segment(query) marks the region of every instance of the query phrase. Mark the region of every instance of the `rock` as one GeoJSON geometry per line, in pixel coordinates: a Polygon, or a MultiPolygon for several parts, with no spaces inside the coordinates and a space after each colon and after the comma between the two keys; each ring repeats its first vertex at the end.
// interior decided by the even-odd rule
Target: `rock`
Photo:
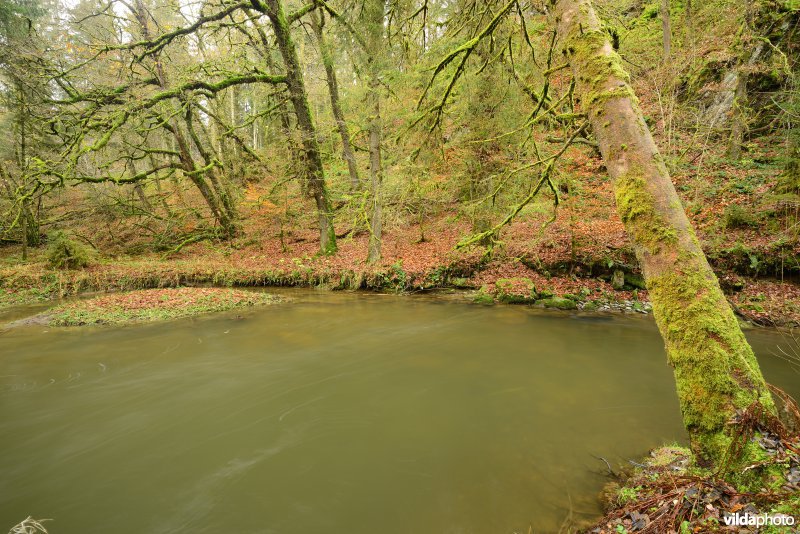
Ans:
{"type": "Polygon", "coordinates": [[[631,530],[635,531],[644,529],[648,525],[650,521],[648,514],[642,514],[634,511],[629,514],[629,518],[631,521],[631,530]]]}
{"type": "Polygon", "coordinates": [[[479,291],[471,296],[471,300],[476,304],[489,305],[493,305],[495,302],[493,296],[483,291],[479,291]]]}
{"type": "Polygon", "coordinates": [[[789,472],[786,477],[788,482],[793,485],[800,484],[800,467],[793,467],[789,472]]]}
{"type": "Polygon", "coordinates": [[[455,278],[451,278],[449,282],[452,287],[460,289],[471,289],[476,286],[470,282],[467,278],[459,277],[455,278]]]}
{"type": "Polygon", "coordinates": [[[622,290],[625,284],[625,276],[624,271],[620,270],[621,269],[616,269],[613,273],[611,279],[611,285],[613,289],[618,290],[622,290]]]}
{"type": "Polygon", "coordinates": [[[583,304],[582,310],[587,311],[594,311],[598,310],[599,306],[596,302],[592,301],[587,301],[587,302],[583,304]]]}
{"type": "Polygon", "coordinates": [[[646,286],[643,278],[640,276],[628,273],[630,274],[624,275],[624,283],[633,288],[641,290],[645,290],[646,286]]]}
{"type": "Polygon", "coordinates": [[[535,304],[549,308],[553,308],[565,310],[570,310],[577,309],[577,304],[573,300],[557,297],[553,297],[551,298],[536,300],[535,304]]]}

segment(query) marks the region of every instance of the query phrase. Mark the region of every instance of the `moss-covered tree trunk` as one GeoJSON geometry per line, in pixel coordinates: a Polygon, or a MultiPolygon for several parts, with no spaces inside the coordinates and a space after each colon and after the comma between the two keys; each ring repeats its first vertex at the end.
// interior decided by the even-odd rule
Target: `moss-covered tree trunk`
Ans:
{"type": "Polygon", "coordinates": [[[378,262],[382,256],[383,198],[383,176],[384,172],[382,162],[383,122],[381,116],[381,73],[384,57],[384,24],[386,4],[384,0],[370,0],[364,3],[363,13],[367,37],[369,77],[368,90],[368,107],[371,114],[369,120],[370,188],[372,205],[370,217],[370,235],[367,262],[372,263],[378,262]]]}
{"type": "Polygon", "coordinates": [[[670,0],[662,0],[661,6],[662,28],[663,56],[664,63],[668,61],[671,54],[671,28],[670,5],[670,0]]]}
{"type": "Polygon", "coordinates": [[[361,186],[360,178],[349,132],[340,101],[338,83],[334,67],[333,56],[324,36],[324,12],[314,11],[312,22],[314,31],[320,50],[321,57],[326,74],[326,79],[332,111],[342,142],[342,152],[343,158],[347,164],[350,178],[350,190],[358,190],[361,186]]]}
{"type": "MultiPolygon", "coordinates": [[[[191,147],[186,134],[178,120],[171,118],[164,121],[164,128],[171,133],[178,147],[179,158],[183,170],[190,180],[199,190],[214,218],[220,225],[225,233],[232,238],[237,232],[235,221],[235,212],[229,212],[208,184],[193,157],[191,147]]],[[[152,39],[147,10],[142,0],[135,0],[133,7],[133,14],[138,24],[143,38],[148,41],[152,39]]],[[[157,85],[162,89],[169,89],[169,81],[161,61],[157,56],[153,59],[157,85]]],[[[172,109],[169,115],[177,115],[179,110],[172,109]]]]}
{"type": "Polygon", "coordinates": [[[703,465],[715,465],[724,459],[731,443],[729,423],[737,411],[759,402],[772,413],[775,408],[753,352],[748,344],[689,223],[662,159],[647,127],[619,57],[614,50],[589,0],[559,0],[553,2],[551,16],[559,31],[562,49],[577,80],[581,108],[587,114],[596,135],[605,164],[614,182],[618,212],[632,241],[644,274],[659,329],[665,342],[668,359],[674,371],[682,415],[697,461],[703,465]]]}
{"type": "Polygon", "coordinates": [[[780,182],[786,190],[794,192],[800,191],[800,134],[792,132],[792,143],[787,160],[784,171],[781,177],[780,182]]]}
{"type": "Polygon", "coordinates": [[[322,254],[334,254],[337,250],[332,211],[324,177],[324,173],[316,130],[313,121],[297,50],[291,35],[290,25],[281,0],[266,0],[266,13],[272,25],[278,47],[285,65],[287,82],[290,99],[294,108],[298,127],[301,133],[304,153],[304,161],[309,189],[315,200],[317,209],[320,235],[320,250],[322,254]]]}

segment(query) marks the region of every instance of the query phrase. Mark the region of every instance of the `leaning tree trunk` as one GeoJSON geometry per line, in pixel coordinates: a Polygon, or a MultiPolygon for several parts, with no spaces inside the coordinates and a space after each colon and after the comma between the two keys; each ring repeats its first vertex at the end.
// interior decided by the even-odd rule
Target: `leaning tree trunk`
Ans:
{"type": "Polygon", "coordinates": [[[732,441],[729,423],[738,411],[758,402],[768,411],[774,413],[775,408],[753,352],[748,344],[689,223],[662,159],[647,127],[619,56],[613,49],[590,0],[556,0],[551,15],[558,28],[564,53],[575,75],[582,108],[589,118],[598,141],[605,164],[614,183],[618,211],[632,242],[643,271],[658,326],[665,343],[668,359],[674,371],[683,419],[698,463],[711,466],[723,462],[732,441]]]}
{"type": "Polygon", "coordinates": [[[298,127],[301,133],[309,189],[315,200],[317,208],[320,234],[320,250],[323,255],[335,254],[337,249],[332,210],[324,178],[324,173],[316,131],[312,117],[296,47],[291,36],[290,25],[281,0],[266,0],[267,14],[272,25],[278,47],[285,65],[288,90],[295,112],[298,127]]]}

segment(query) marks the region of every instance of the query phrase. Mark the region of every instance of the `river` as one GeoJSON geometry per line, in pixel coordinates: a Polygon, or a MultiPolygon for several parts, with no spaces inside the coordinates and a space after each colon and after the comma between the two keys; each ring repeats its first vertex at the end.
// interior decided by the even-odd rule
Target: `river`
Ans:
{"type": "MultiPolygon", "coordinates": [[[[466,303],[459,297],[386,295],[305,290],[281,290],[293,299],[289,304],[158,324],[60,329],[37,326],[15,328],[0,334],[0,532],[29,516],[54,519],[46,524],[51,534],[128,533],[501,533],[556,532],[567,516],[588,520],[600,514],[597,495],[607,478],[602,456],[615,466],[641,457],[651,448],[670,441],[684,442],[674,382],[651,316],[585,315],[511,306],[483,307],[466,303]]],[[[778,346],[791,351],[792,341],[774,330],[749,331],[767,379],[800,397],[799,367],[784,360],[778,346]]]]}

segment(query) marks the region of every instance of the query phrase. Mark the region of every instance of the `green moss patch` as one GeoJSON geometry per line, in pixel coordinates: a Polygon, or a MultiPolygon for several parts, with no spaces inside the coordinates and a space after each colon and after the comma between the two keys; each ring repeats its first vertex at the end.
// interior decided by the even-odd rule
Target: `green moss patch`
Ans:
{"type": "Polygon", "coordinates": [[[577,309],[577,305],[575,301],[566,298],[556,297],[551,298],[536,300],[535,304],[547,308],[552,308],[566,310],[570,310],[577,309]]]}
{"type": "Polygon", "coordinates": [[[277,302],[278,298],[270,294],[222,288],[194,288],[182,287],[178,288],[144,290],[108,295],[61,305],[48,312],[47,319],[50,326],[76,326],[94,324],[121,324],[168,320],[277,302]]]}

